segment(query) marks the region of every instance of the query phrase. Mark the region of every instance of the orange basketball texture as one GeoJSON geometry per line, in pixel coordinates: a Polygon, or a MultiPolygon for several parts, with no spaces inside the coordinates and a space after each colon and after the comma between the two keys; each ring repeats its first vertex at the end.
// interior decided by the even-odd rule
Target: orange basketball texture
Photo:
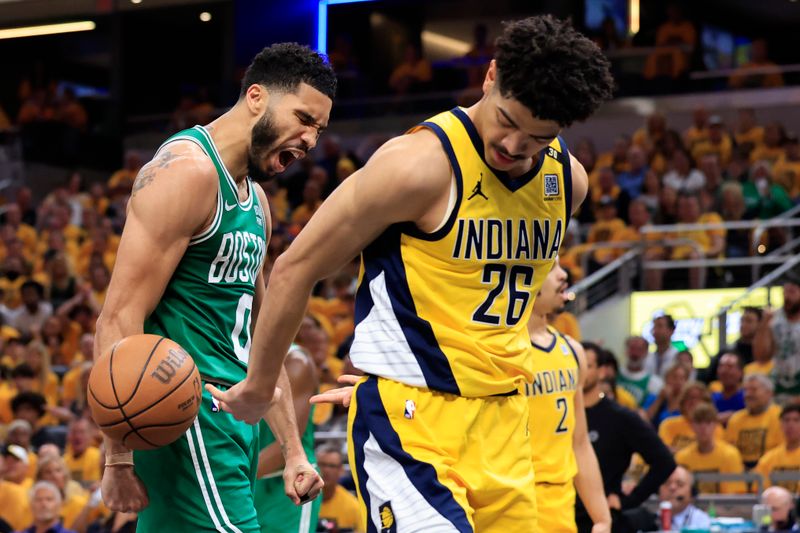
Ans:
{"type": "Polygon", "coordinates": [[[141,334],[125,338],[95,361],[88,383],[88,402],[93,418],[105,435],[131,449],[141,450],[158,448],[174,442],[191,426],[199,410],[201,402],[202,387],[199,373],[191,356],[174,341],[157,335],[141,334]]]}

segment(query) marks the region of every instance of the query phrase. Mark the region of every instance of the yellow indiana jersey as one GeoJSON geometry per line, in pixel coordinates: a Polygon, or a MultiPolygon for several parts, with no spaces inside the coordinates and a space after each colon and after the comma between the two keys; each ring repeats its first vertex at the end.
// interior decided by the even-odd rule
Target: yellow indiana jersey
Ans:
{"type": "Polygon", "coordinates": [[[412,385],[468,397],[480,397],[510,393],[532,379],[530,343],[526,327],[534,299],[559,250],[570,217],[572,185],[568,150],[560,138],[541,151],[533,169],[524,175],[513,179],[503,172],[493,170],[484,160],[483,143],[465,111],[457,108],[431,118],[410,131],[428,129],[437,136],[450,161],[454,178],[453,208],[441,227],[433,233],[422,233],[414,224],[394,224],[363,250],[361,279],[356,297],[356,319],[355,336],[350,355],[355,366],[366,373],[412,385]]]}
{"type": "MultiPolygon", "coordinates": [[[[770,475],[774,472],[795,472],[800,473],[800,448],[796,448],[792,450],[788,450],[786,445],[782,444],[766,452],[759,460],[754,470],[762,476],[765,488],[772,485],[770,475]]],[[[797,493],[800,488],[800,484],[795,481],[782,481],[776,484],[781,486],[793,493],[797,493]]]]}
{"type": "Polygon", "coordinates": [[[577,465],[573,447],[573,437],[575,426],[574,397],[578,386],[579,370],[577,356],[564,336],[552,329],[548,328],[553,335],[552,343],[548,346],[533,345],[533,378],[530,383],[526,383],[524,389],[529,401],[529,428],[536,483],[544,483],[557,484],[570,483],[577,472],[577,465]]]}

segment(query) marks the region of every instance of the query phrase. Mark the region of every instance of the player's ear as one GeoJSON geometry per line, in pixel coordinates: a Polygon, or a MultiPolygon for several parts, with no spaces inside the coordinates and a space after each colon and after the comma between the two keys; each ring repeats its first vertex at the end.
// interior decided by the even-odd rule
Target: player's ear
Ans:
{"type": "Polygon", "coordinates": [[[483,83],[483,90],[484,94],[488,94],[491,91],[495,84],[497,79],[497,71],[496,60],[492,58],[483,83]]]}
{"type": "Polygon", "coordinates": [[[245,95],[245,100],[248,107],[252,114],[259,116],[264,112],[268,104],[270,96],[269,91],[265,86],[258,84],[251,84],[248,88],[245,95]]]}

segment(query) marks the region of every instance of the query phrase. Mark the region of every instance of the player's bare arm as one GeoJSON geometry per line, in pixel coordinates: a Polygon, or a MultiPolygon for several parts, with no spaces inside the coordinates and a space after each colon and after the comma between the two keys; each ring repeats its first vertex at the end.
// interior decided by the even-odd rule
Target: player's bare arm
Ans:
{"type": "MultiPolygon", "coordinates": [[[[142,168],[135,182],[128,208],[128,215],[121,239],[116,262],[103,308],[97,322],[94,353],[99,356],[122,338],[143,332],[144,320],[156,306],[173,272],[184,253],[191,237],[208,225],[214,214],[216,199],[217,176],[213,166],[198,148],[188,143],[175,142],[167,146],[149,163],[142,168]]],[[[120,444],[106,439],[106,467],[103,479],[103,493],[106,504],[110,509],[125,512],[141,510],[148,503],[145,489],[133,472],[131,451],[120,444]]]]}
{"type": "Polygon", "coordinates": [[[567,337],[568,342],[577,355],[579,370],[578,386],[574,397],[575,429],[573,436],[573,446],[578,468],[574,481],[577,492],[584,504],[594,524],[592,533],[603,533],[611,531],[611,518],[598,462],[589,438],[583,395],[583,387],[586,371],[586,358],[582,345],[571,337],[567,337]]]}
{"type": "Polygon", "coordinates": [[[582,164],[570,153],[570,168],[572,176],[572,212],[575,213],[584,201],[588,193],[588,175],[582,164]]]}
{"type": "Polygon", "coordinates": [[[239,419],[257,421],[268,406],[284,356],[299,327],[311,290],[317,281],[336,272],[391,224],[407,221],[414,222],[422,231],[431,231],[441,222],[446,211],[452,170],[446,156],[434,134],[424,130],[414,134],[395,138],[379,149],[364,167],[350,177],[331,195],[288,249],[275,263],[255,328],[247,379],[238,386],[223,393],[215,393],[219,400],[226,402],[230,411],[239,419]]]}

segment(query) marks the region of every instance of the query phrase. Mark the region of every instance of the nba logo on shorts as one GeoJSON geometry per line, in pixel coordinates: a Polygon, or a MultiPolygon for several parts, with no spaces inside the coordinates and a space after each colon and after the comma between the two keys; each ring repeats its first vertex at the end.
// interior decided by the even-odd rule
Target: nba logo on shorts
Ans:
{"type": "Polygon", "coordinates": [[[544,174],[544,196],[559,196],[559,189],[558,176],[555,174],[544,174]]]}
{"type": "Polygon", "coordinates": [[[414,413],[416,409],[415,402],[412,400],[406,400],[405,403],[405,409],[404,414],[405,418],[409,419],[413,419],[414,417],[414,413]]]}
{"type": "Polygon", "coordinates": [[[397,533],[397,528],[394,515],[391,506],[391,502],[386,502],[379,506],[379,513],[381,528],[379,533],[397,533]]]}
{"type": "Polygon", "coordinates": [[[211,402],[212,402],[211,409],[212,412],[219,412],[220,410],[219,403],[217,399],[212,397],[211,402]]]}

